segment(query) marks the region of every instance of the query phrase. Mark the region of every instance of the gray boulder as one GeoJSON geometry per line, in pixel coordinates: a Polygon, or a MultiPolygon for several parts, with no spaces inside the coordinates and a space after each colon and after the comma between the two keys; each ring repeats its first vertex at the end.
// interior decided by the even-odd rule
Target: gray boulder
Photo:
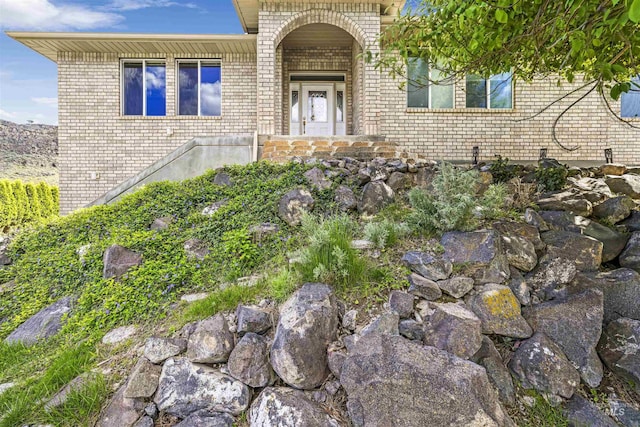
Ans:
{"type": "Polygon", "coordinates": [[[600,384],[603,376],[603,368],[596,351],[596,347],[602,331],[603,309],[603,294],[601,290],[593,289],[569,297],[564,300],[555,300],[529,307],[524,310],[524,316],[536,332],[542,332],[561,348],[567,358],[578,370],[583,381],[590,387],[595,388],[600,384]]]}
{"type": "Polygon", "coordinates": [[[604,179],[598,178],[584,177],[579,179],[573,178],[569,178],[568,181],[571,182],[574,187],[584,194],[595,193],[599,194],[603,197],[600,198],[609,198],[614,196],[610,189],[605,182],[604,179]]]}
{"type": "Polygon", "coordinates": [[[575,394],[566,404],[563,412],[568,421],[570,427],[617,427],[617,424],[609,417],[600,411],[598,407],[590,401],[577,394],[575,394]]]}
{"type": "Polygon", "coordinates": [[[331,182],[326,178],[324,173],[320,168],[314,167],[303,174],[311,186],[319,190],[327,189],[331,187],[331,182]]]}
{"type": "Polygon", "coordinates": [[[233,427],[235,420],[231,415],[220,412],[211,412],[204,410],[193,413],[182,421],[175,425],[174,427],[233,427]]]}
{"type": "Polygon", "coordinates": [[[258,396],[252,404],[249,413],[249,419],[251,427],[338,427],[339,423],[322,410],[320,406],[308,398],[300,391],[282,387],[266,387],[258,396]]]}
{"type": "Polygon", "coordinates": [[[617,193],[628,196],[634,199],[640,199],[640,176],[629,174],[625,174],[621,176],[608,176],[604,179],[606,183],[613,193],[617,193]]]}
{"type": "Polygon", "coordinates": [[[513,406],[516,402],[515,390],[510,372],[503,362],[501,355],[499,354],[490,338],[486,336],[483,336],[481,349],[470,359],[475,363],[477,363],[485,368],[490,381],[498,393],[500,401],[506,405],[513,406]]]}
{"type": "Polygon", "coordinates": [[[188,259],[203,260],[208,254],[209,256],[210,251],[207,245],[203,240],[193,238],[195,239],[189,239],[184,243],[183,247],[188,259]]]}
{"type": "Polygon", "coordinates": [[[547,245],[547,250],[546,254],[542,259],[543,262],[549,260],[560,258],[573,261],[576,267],[580,271],[592,271],[597,270],[602,262],[603,243],[595,239],[580,234],[564,231],[556,231],[552,230],[541,234],[542,239],[547,245]]]}
{"type": "Polygon", "coordinates": [[[410,284],[409,293],[425,299],[430,301],[438,299],[442,296],[442,292],[440,288],[437,283],[422,276],[418,274],[413,273],[408,276],[408,280],[410,284]]]}
{"type": "Polygon", "coordinates": [[[152,230],[162,230],[168,228],[170,224],[175,220],[172,216],[166,216],[164,217],[156,218],[151,224],[149,228],[152,230]]]}
{"type": "Polygon", "coordinates": [[[65,297],[50,305],[29,318],[4,339],[6,343],[15,343],[19,342],[25,345],[32,345],[40,340],[49,338],[58,333],[63,325],[63,316],[72,310],[72,297],[65,297]]]}
{"type": "Polygon", "coordinates": [[[106,408],[102,412],[99,420],[96,424],[96,427],[132,427],[140,417],[145,407],[145,403],[141,400],[135,399],[129,399],[124,397],[124,391],[126,386],[122,386],[115,394],[106,408]]]}
{"type": "Polygon", "coordinates": [[[523,237],[517,236],[502,236],[503,245],[507,257],[508,263],[522,271],[528,272],[532,270],[537,264],[538,259],[535,248],[532,242],[523,237]]]}
{"type": "Polygon", "coordinates": [[[387,185],[395,192],[406,189],[410,184],[410,179],[405,173],[399,172],[392,172],[387,181],[387,185]]]}
{"type": "Polygon", "coordinates": [[[636,231],[640,231],[640,211],[634,210],[626,219],[618,223],[617,227],[623,231],[631,233],[636,231]]]}
{"type": "Polygon", "coordinates": [[[204,208],[201,212],[202,215],[208,216],[212,216],[219,210],[228,203],[227,199],[223,199],[215,202],[204,208]]]}
{"type": "Polygon", "coordinates": [[[487,334],[494,334],[516,338],[527,338],[531,336],[533,332],[526,320],[522,317],[520,303],[509,287],[495,284],[488,284],[478,289],[478,293],[474,295],[469,299],[468,304],[469,308],[478,316],[482,323],[482,333],[487,334]]]}
{"type": "Polygon", "coordinates": [[[161,367],[153,364],[145,358],[141,357],[136,364],[131,373],[124,392],[124,398],[139,398],[143,399],[152,397],[158,387],[158,383],[161,371],[161,367]]]}
{"type": "Polygon", "coordinates": [[[511,277],[508,285],[522,306],[528,306],[531,302],[531,290],[527,283],[527,282],[520,272],[520,271],[513,267],[511,267],[511,277]]]}
{"type": "Polygon", "coordinates": [[[280,199],[278,207],[278,216],[290,226],[297,226],[300,222],[304,212],[310,212],[316,203],[310,192],[304,189],[295,189],[288,192],[280,199]]]}
{"type": "Polygon", "coordinates": [[[423,346],[398,336],[369,335],[361,338],[344,363],[340,380],[348,396],[347,408],[354,426],[395,426],[400,427],[419,426],[514,426],[513,422],[501,407],[483,368],[471,362],[463,360],[433,347],[423,346]]]}
{"type": "Polygon", "coordinates": [[[138,329],[135,325],[128,325],[115,328],[106,333],[102,338],[101,342],[104,344],[111,345],[120,343],[129,339],[134,336],[138,329]]]}
{"type": "MultiPolygon", "coordinates": [[[[536,251],[544,250],[545,246],[544,242],[540,239],[540,231],[549,231],[544,229],[540,230],[540,220],[537,220],[538,226],[510,221],[499,221],[493,223],[492,227],[505,237],[516,237],[524,239],[533,244],[536,251]]],[[[537,212],[531,211],[530,216],[537,215],[537,212]]]]}
{"type": "Polygon", "coordinates": [[[223,374],[209,366],[191,363],[187,358],[169,358],[163,366],[158,388],[154,400],[159,410],[181,418],[185,418],[194,412],[205,409],[212,412],[223,412],[238,415],[245,411],[249,406],[251,395],[250,389],[243,383],[223,374]]]}
{"type": "Polygon", "coordinates": [[[274,375],[269,362],[269,344],[267,339],[255,333],[248,332],[241,339],[230,354],[227,365],[227,370],[230,375],[251,387],[257,388],[265,386],[270,383],[274,375]]]}
{"type": "Polygon", "coordinates": [[[146,415],[144,416],[143,416],[135,423],[133,427],[154,427],[155,424],[153,419],[146,415]]]}
{"type": "Polygon", "coordinates": [[[450,303],[433,304],[435,311],[431,316],[429,322],[425,327],[425,331],[424,344],[430,346],[446,351],[464,359],[468,359],[472,356],[480,349],[482,342],[481,321],[473,312],[458,304],[450,303]]]}
{"type": "Polygon", "coordinates": [[[494,230],[483,230],[471,232],[448,232],[443,235],[441,243],[445,250],[443,258],[455,264],[464,266],[467,274],[473,278],[476,284],[501,283],[507,280],[510,276],[509,265],[503,248],[500,234],[494,230]]]}
{"type": "Polygon", "coordinates": [[[565,211],[587,217],[591,215],[593,207],[591,202],[587,200],[580,194],[570,191],[563,191],[555,193],[543,195],[536,203],[542,210],[552,210],[565,211]]]}
{"type": "Polygon", "coordinates": [[[620,318],[609,323],[603,333],[600,341],[598,345],[598,353],[606,365],[617,375],[631,384],[637,393],[640,393],[640,321],[627,318],[620,318]]]}
{"type": "Polygon", "coordinates": [[[374,215],[380,211],[385,206],[393,202],[395,196],[393,191],[387,184],[382,181],[373,181],[366,184],[363,189],[363,193],[359,203],[358,204],[358,211],[363,214],[370,215],[374,215]]]}
{"type": "Polygon", "coordinates": [[[395,312],[402,318],[408,318],[412,316],[414,309],[414,296],[410,294],[396,290],[392,290],[389,296],[389,307],[391,311],[395,312]]]}
{"type": "Polygon", "coordinates": [[[239,305],[236,310],[237,327],[237,331],[239,335],[249,332],[261,334],[270,329],[272,325],[271,313],[269,311],[257,306],[251,306],[239,305]]]}
{"type": "Polygon", "coordinates": [[[399,326],[399,314],[395,313],[384,313],[379,316],[375,318],[366,326],[362,330],[360,334],[363,335],[373,334],[384,335],[398,335],[399,333],[398,324],[399,326]]]}
{"type": "Polygon", "coordinates": [[[538,214],[538,212],[530,208],[526,208],[524,216],[525,222],[529,225],[535,227],[540,232],[548,231],[549,229],[548,225],[544,219],[538,214]]]}
{"type": "Polygon", "coordinates": [[[357,209],[357,200],[353,192],[348,186],[341,185],[336,188],[334,201],[335,201],[341,211],[345,212],[357,209]]]}
{"type": "Polygon", "coordinates": [[[318,387],[326,378],[328,374],[327,357],[327,347],[335,339],[338,325],[338,307],[334,294],[328,285],[317,283],[306,283],[281,306],[279,321],[270,354],[273,367],[277,374],[288,384],[296,388],[305,389],[312,389],[318,387]]]}
{"type": "Polygon", "coordinates": [[[142,255],[116,244],[107,248],[103,255],[103,278],[113,278],[118,279],[133,267],[139,266],[142,262],[142,255]]]}
{"type": "Polygon", "coordinates": [[[213,181],[213,184],[221,186],[226,186],[230,187],[233,186],[233,183],[230,175],[226,172],[221,171],[216,174],[213,181]]]}
{"type": "Polygon", "coordinates": [[[594,217],[602,220],[611,224],[617,223],[625,219],[630,215],[635,206],[634,200],[627,196],[620,196],[609,199],[594,207],[593,214],[594,217]]]}
{"type": "Polygon", "coordinates": [[[234,346],[234,338],[233,334],[229,329],[226,319],[221,313],[215,315],[198,323],[195,330],[189,337],[186,356],[193,362],[200,363],[221,363],[226,362],[234,346]]]}
{"type": "Polygon", "coordinates": [[[146,340],[144,351],[144,355],[151,363],[160,364],[167,359],[178,355],[185,351],[187,347],[187,342],[185,339],[175,338],[176,339],[166,338],[152,337],[146,340]]]}
{"type": "Polygon", "coordinates": [[[636,271],[640,272],[640,232],[633,232],[627,243],[619,257],[620,266],[633,269],[636,271]]]}
{"type": "Polygon", "coordinates": [[[423,342],[425,334],[424,326],[422,323],[412,319],[404,319],[406,320],[401,320],[398,326],[399,334],[408,339],[423,342]]]}
{"type": "Polygon", "coordinates": [[[610,414],[612,414],[619,423],[625,427],[636,427],[640,426],[640,411],[629,404],[616,398],[615,395],[609,395],[609,406],[610,414]]]}
{"type": "Polygon", "coordinates": [[[566,287],[573,281],[577,274],[577,269],[574,262],[563,258],[558,258],[554,259],[550,259],[540,263],[533,271],[525,276],[526,282],[531,290],[531,295],[533,302],[551,299],[562,295],[566,295],[566,287]]]}
{"type": "Polygon", "coordinates": [[[424,252],[414,251],[408,251],[402,258],[402,263],[414,272],[426,278],[434,281],[447,279],[451,275],[453,267],[452,263],[424,252]]]}
{"type": "Polygon", "coordinates": [[[568,360],[560,348],[542,333],[536,333],[533,337],[521,343],[509,363],[509,367],[515,374],[525,388],[534,389],[538,391],[553,404],[561,403],[560,397],[570,399],[580,382],[580,377],[578,372],[568,360]]]}
{"type": "Polygon", "coordinates": [[[455,276],[448,279],[439,281],[437,283],[438,287],[445,293],[455,298],[461,298],[469,292],[473,288],[474,284],[474,279],[462,276],[455,276]]]}

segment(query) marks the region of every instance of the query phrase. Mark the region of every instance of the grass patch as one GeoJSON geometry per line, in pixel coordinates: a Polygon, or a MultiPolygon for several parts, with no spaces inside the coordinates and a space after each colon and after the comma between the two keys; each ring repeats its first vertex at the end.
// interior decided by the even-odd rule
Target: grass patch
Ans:
{"type": "Polygon", "coordinates": [[[63,404],[44,413],[40,421],[58,426],[72,427],[79,426],[93,426],[95,422],[102,405],[109,393],[107,383],[102,375],[98,375],[80,388],[70,392],[64,404],[63,404]]]}

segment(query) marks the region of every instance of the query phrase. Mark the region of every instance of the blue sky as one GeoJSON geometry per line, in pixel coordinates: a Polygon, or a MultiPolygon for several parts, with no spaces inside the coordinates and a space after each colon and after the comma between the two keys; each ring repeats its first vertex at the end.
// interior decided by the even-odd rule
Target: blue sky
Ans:
{"type": "Polygon", "coordinates": [[[5,35],[4,31],[14,30],[27,31],[65,31],[214,34],[243,33],[231,0],[87,0],[83,1],[63,0],[0,0],[0,95],[0,119],[21,123],[31,120],[37,123],[57,124],[57,71],[56,64],[5,35]]]}

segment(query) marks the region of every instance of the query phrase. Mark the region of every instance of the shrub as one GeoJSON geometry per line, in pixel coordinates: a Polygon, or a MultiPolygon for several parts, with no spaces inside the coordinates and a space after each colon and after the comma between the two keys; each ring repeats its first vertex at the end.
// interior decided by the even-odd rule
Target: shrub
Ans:
{"type": "Polygon", "coordinates": [[[27,198],[29,202],[29,219],[33,221],[37,221],[43,217],[42,212],[42,208],[40,198],[38,194],[36,186],[32,183],[27,183],[25,186],[25,191],[27,198]]]}
{"type": "Polygon", "coordinates": [[[305,213],[302,219],[302,232],[305,237],[306,245],[297,253],[298,259],[296,265],[304,281],[319,281],[344,286],[357,283],[365,277],[366,269],[366,262],[351,245],[354,231],[357,227],[354,221],[344,214],[324,221],[305,213]]]}
{"type": "Polygon", "coordinates": [[[431,234],[454,230],[470,230],[476,226],[479,218],[491,219],[502,215],[502,211],[506,198],[506,188],[501,184],[489,186],[482,199],[476,196],[478,177],[478,172],[474,170],[467,171],[456,169],[450,164],[442,163],[440,170],[432,182],[433,192],[428,192],[423,189],[416,188],[410,191],[409,200],[413,210],[408,218],[408,224],[415,232],[431,234]]]}
{"type": "Polygon", "coordinates": [[[39,199],[41,204],[41,208],[42,216],[45,218],[58,214],[57,204],[54,200],[53,195],[53,189],[56,187],[52,187],[41,181],[37,186],[37,191],[39,199]]]}
{"type": "Polygon", "coordinates": [[[16,208],[16,223],[20,224],[31,221],[29,200],[28,200],[26,191],[24,186],[21,181],[14,181],[12,184],[12,191],[13,191],[16,208]]]}
{"type": "Polygon", "coordinates": [[[566,185],[567,171],[565,167],[561,166],[555,167],[540,167],[536,169],[535,175],[539,191],[554,191],[561,190],[566,185]]]}
{"type": "Polygon", "coordinates": [[[504,158],[498,155],[496,160],[492,163],[489,169],[496,183],[504,183],[508,181],[517,176],[518,171],[519,167],[516,165],[509,165],[509,158],[504,158]]]}
{"type": "Polygon", "coordinates": [[[406,223],[398,223],[385,219],[379,222],[375,222],[367,223],[364,228],[364,238],[372,242],[376,248],[381,249],[394,245],[399,239],[407,235],[410,230],[406,223]]]}
{"type": "Polygon", "coordinates": [[[57,187],[53,187],[43,182],[37,184],[27,183],[26,185],[19,181],[0,180],[0,228],[15,226],[19,226],[33,222],[37,222],[42,219],[49,218],[58,214],[57,187]]]}
{"type": "Polygon", "coordinates": [[[0,229],[13,225],[15,223],[17,214],[15,199],[13,193],[11,183],[7,180],[0,180],[0,229]]]}

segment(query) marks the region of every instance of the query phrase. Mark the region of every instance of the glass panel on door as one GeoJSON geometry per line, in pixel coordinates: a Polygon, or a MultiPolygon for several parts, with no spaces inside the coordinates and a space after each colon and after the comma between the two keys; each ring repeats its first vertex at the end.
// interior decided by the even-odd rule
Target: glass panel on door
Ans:
{"type": "Polygon", "coordinates": [[[327,91],[308,91],[308,118],[310,122],[321,122],[323,123],[328,121],[328,100],[327,91]]]}

